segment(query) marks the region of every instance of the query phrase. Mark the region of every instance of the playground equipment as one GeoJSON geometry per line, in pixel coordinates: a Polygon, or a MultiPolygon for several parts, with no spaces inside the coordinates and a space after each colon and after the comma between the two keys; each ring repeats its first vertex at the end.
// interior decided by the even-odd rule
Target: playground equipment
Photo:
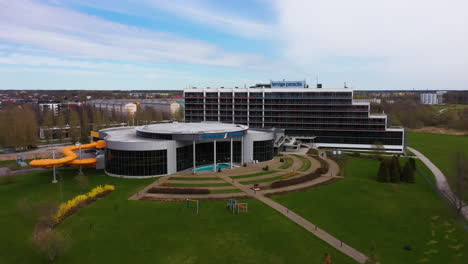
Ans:
{"type": "Polygon", "coordinates": [[[239,203],[235,200],[229,200],[227,206],[228,209],[234,214],[238,214],[242,212],[248,212],[248,204],[246,203],[239,203]]]}
{"type": "MultiPolygon", "coordinates": [[[[73,152],[80,149],[103,148],[105,148],[106,144],[104,140],[98,140],[100,141],[93,142],[89,144],[84,144],[80,146],[76,146],[76,145],[64,147],[61,151],[65,157],[57,159],[53,158],[54,159],[42,159],[32,160],[29,164],[32,166],[37,167],[48,168],[64,166],[74,166],[91,167],[95,167],[97,160],[98,159],[94,158],[76,159],[79,157],[73,152]]],[[[52,154],[55,156],[55,153],[52,154]]]]}
{"type": "Polygon", "coordinates": [[[199,200],[187,199],[185,201],[185,206],[183,207],[188,208],[194,207],[193,208],[197,215],[198,214],[200,206],[200,202],[199,200]],[[192,206],[191,204],[193,203],[194,205],[192,206]]]}

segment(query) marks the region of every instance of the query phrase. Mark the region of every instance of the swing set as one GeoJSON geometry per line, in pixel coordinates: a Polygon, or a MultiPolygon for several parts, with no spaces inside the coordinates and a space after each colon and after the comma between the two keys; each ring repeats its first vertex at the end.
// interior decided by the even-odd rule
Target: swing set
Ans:
{"type": "Polygon", "coordinates": [[[200,201],[199,200],[187,199],[186,198],[184,205],[185,208],[193,208],[194,212],[196,212],[197,215],[199,212],[200,205],[200,201]]]}
{"type": "Polygon", "coordinates": [[[235,200],[229,200],[227,206],[227,207],[231,213],[236,214],[237,212],[237,214],[245,212],[248,212],[248,204],[246,203],[239,203],[235,200]]]}

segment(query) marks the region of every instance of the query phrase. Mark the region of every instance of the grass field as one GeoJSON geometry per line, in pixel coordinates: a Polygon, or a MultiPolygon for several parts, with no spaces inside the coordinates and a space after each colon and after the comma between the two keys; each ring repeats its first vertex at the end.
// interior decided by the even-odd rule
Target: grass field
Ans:
{"type": "Polygon", "coordinates": [[[117,187],[114,192],[72,215],[55,229],[70,239],[70,249],[54,263],[202,263],[206,264],[231,263],[322,263],[324,252],[330,252],[334,263],[354,263],[351,259],[330,247],[272,209],[255,200],[248,200],[249,213],[232,216],[225,208],[226,202],[202,202],[200,214],[196,215],[190,209],[184,209],[182,203],[172,203],[139,201],[129,201],[128,197],[144,186],[154,181],[154,179],[124,179],[105,176],[100,173],[85,172],[90,176],[90,187],[82,190],[72,181],[72,176],[77,174],[75,169],[62,172],[63,176],[62,184],[50,184],[51,176],[49,171],[19,176],[15,183],[8,185],[0,185],[0,263],[48,263],[32,250],[29,244],[36,220],[37,207],[40,203],[48,201],[59,202],[61,195],[66,200],[84,192],[99,184],[113,184],[117,187]],[[23,215],[18,209],[18,203],[25,198],[32,206],[30,214],[23,215]]]}
{"type": "Polygon", "coordinates": [[[231,176],[229,177],[235,179],[246,178],[261,176],[275,173],[278,171],[274,170],[270,170],[268,171],[264,171],[256,173],[241,175],[235,176],[231,176]]]}
{"type": "Polygon", "coordinates": [[[308,170],[311,166],[311,161],[307,158],[300,155],[293,154],[293,155],[301,160],[302,164],[300,168],[299,167],[298,171],[304,172],[308,170]]]}
{"type": "MultiPolygon", "coordinates": [[[[454,170],[451,157],[456,152],[463,152],[468,158],[468,136],[462,136],[430,133],[408,132],[408,145],[414,148],[424,154],[428,158],[443,172],[453,189],[454,183],[454,170]]],[[[464,198],[468,200],[468,196],[464,198]]]]}
{"type": "Polygon", "coordinates": [[[284,161],[283,165],[280,166],[279,169],[287,169],[291,167],[293,163],[293,159],[291,158],[286,157],[285,159],[284,157],[284,161]]]}
{"type": "Polygon", "coordinates": [[[417,174],[416,184],[392,184],[378,183],[375,179],[379,163],[374,160],[358,158],[350,158],[345,170],[347,175],[345,179],[331,185],[298,193],[274,197],[278,201],[322,228],[356,248],[368,254],[374,244],[381,263],[415,263],[426,258],[429,263],[465,263],[468,256],[468,235],[461,227],[459,223],[453,220],[453,214],[431,189],[427,183],[417,174]],[[450,234],[445,232],[444,222],[455,227],[450,234]],[[457,251],[448,246],[465,245],[457,251]],[[411,245],[413,250],[409,251],[402,249],[406,245],[411,245]],[[434,224],[430,223],[435,215],[440,217],[434,224]],[[436,244],[432,246],[427,244],[432,240],[437,240],[436,244]],[[457,242],[443,238],[446,233],[449,239],[455,239],[460,242],[457,242]],[[462,251],[464,256],[455,256],[462,251]],[[432,238],[432,229],[436,234],[432,238]],[[433,249],[439,252],[434,254],[433,249]]]}

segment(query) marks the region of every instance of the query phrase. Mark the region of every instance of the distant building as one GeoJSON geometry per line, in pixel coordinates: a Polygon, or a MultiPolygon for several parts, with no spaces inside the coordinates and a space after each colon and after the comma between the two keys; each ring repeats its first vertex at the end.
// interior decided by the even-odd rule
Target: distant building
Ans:
{"type": "Polygon", "coordinates": [[[86,102],[91,104],[100,109],[104,109],[111,112],[114,111],[118,113],[133,114],[137,111],[137,105],[139,104],[142,109],[149,108],[161,112],[164,118],[168,118],[176,113],[181,107],[180,103],[174,100],[115,100],[111,101],[107,100],[94,100],[86,102]]]}
{"type": "Polygon", "coordinates": [[[375,98],[370,98],[366,99],[353,99],[353,102],[356,103],[366,103],[381,104],[381,99],[375,98]]]}
{"type": "Polygon", "coordinates": [[[420,95],[420,102],[423,104],[435,105],[438,104],[443,104],[443,95],[447,92],[445,91],[439,91],[435,93],[424,93],[420,95]]]}

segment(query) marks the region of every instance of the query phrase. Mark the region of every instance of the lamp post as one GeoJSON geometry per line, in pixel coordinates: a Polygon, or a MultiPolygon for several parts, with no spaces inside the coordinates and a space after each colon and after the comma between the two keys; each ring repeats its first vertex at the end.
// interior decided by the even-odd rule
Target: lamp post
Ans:
{"type": "MultiPolygon", "coordinates": [[[[76,142],[76,143],[75,145],[79,147],[79,157],[80,161],[82,159],[81,150],[81,144],[80,142],[76,142]]],[[[80,163],[80,170],[79,172],[81,176],[82,173],[82,166],[80,163]]]]}
{"type": "MultiPolygon", "coordinates": [[[[53,169],[53,179],[52,183],[56,183],[58,182],[56,178],[56,167],[54,164],[53,169]]],[[[53,154],[53,159],[55,159],[55,149],[51,150],[53,151],[52,156],[53,154]]]]}

